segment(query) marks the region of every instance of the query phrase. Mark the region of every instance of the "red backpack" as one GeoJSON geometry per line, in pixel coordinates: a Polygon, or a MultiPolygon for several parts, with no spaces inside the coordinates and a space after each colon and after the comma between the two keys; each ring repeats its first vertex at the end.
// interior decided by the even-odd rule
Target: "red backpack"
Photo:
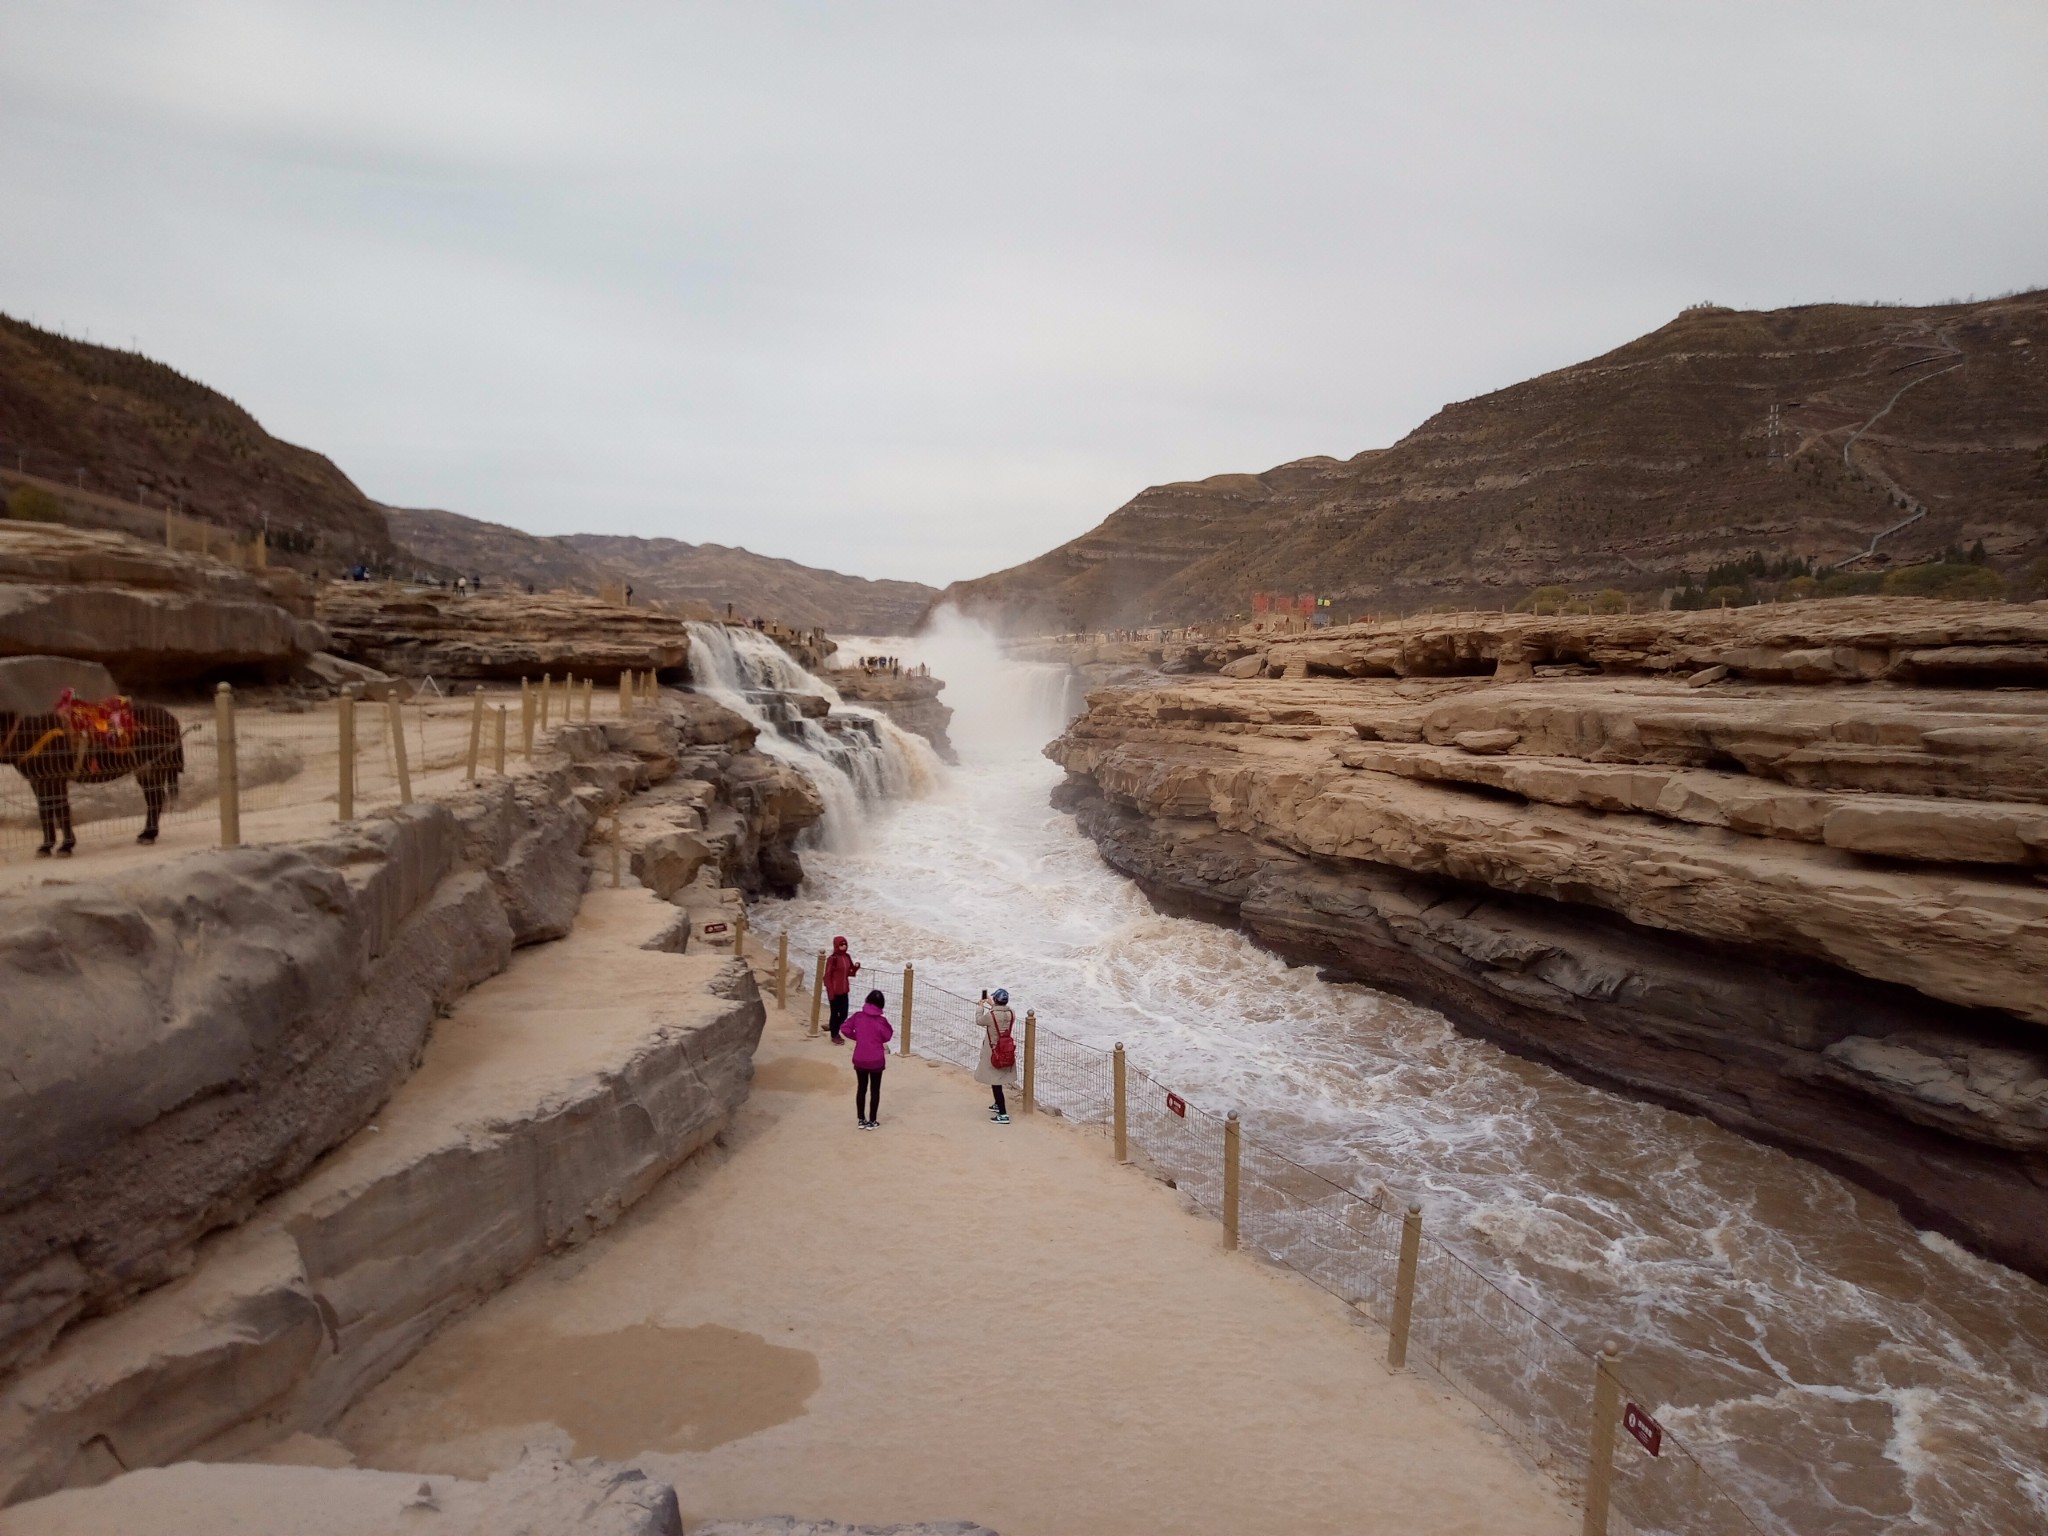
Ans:
{"type": "Polygon", "coordinates": [[[1014,1026],[1014,1013],[1006,1007],[995,1011],[999,1032],[990,1049],[990,1064],[997,1070],[1008,1070],[1015,1066],[1016,1048],[1012,1030],[1014,1026]],[[1009,1014],[1008,1023],[1010,1027],[1003,1027],[1002,1014],[1009,1014]]]}

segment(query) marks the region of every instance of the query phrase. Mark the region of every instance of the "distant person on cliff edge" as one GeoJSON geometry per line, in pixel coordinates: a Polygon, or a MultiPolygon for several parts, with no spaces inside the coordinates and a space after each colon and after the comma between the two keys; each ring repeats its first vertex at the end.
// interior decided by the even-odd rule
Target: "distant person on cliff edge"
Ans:
{"type": "Polygon", "coordinates": [[[881,990],[872,990],[867,994],[864,1007],[844,1023],[844,1030],[853,1042],[852,1063],[856,1076],[856,1107],[858,1128],[872,1129],[878,1126],[880,1086],[888,1058],[886,1046],[893,1037],[893,1026],[883,1013],[885,998],[881,990]]]}
{"type": "Polygon", "coordinates": [[[847,1020],[851,982],[862,967],[850,957],[847,938],[835,936],[831,954],[827,961],[825,975],[825,989],[830,1011],[830,1029],[832,1041],[842,1043],[842,1030],[847,1020]]]}
{"type": "Polygon", "coordinates": [[[985,1037],[974,1079],[992,1090],[991,1119],[995,1124],[1009,1124],[1004,1088],[1016,1086],[1016,1043],[1014,1038],[1015,1016],[1006,990],[998,987],[993,994],[983,991],[976,1014],[985,1037]]]}

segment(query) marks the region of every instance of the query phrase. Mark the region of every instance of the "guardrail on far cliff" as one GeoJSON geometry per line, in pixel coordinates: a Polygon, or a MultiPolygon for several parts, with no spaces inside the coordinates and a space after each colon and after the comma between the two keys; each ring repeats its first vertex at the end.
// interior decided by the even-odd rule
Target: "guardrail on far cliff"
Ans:
{"type": "MultiPolygon", "coordinates": [[[[1466,1398],[1584,1507],[1584,1536],[1762,1536],[1763,1531],[1673,1431],[1660,1424],[1611,1343],[1596,1354],[1585,1349],[1424,1230],[1420,1206],[1348,1188],[1260,1144],[1246,1133],[1234,1111],[1221,1114],[1192,1102],[1127,1061],[1123,1045],[1107,1051],[1048,1029],[1027,1011],[1022,1025],[1021,1113],[1053,1113],[1088,1133],[1106,1135],[1116,1159],[1141,1166],[1220,1219],[1225,1247],[1248,1249],[1295,1271],[1387,1330],[1389,1366],[1418,1365],[1466,1398]]],[[[897,1017],[899,1050],[972,1069],[984,1043],[973,999],[932,983],[905,964],[897,1017]]],[[[789,937],[780,936],[774,976],[779,1001],[787,998],[789,937]]],[[[807,1030],[817,1034],[825,954],[818,952],[807,1030]]]]}

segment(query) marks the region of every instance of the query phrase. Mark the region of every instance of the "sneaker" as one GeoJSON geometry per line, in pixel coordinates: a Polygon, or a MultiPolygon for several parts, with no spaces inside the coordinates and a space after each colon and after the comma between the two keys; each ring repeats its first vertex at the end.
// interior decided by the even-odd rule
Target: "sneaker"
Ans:
{"type": "Polygon", "coordinates": [[[1011,1123],[1010,1118],[1007,1114],[999,1114],[993,1117],[993,1123],[1004,1125],[1011,1123]]]}

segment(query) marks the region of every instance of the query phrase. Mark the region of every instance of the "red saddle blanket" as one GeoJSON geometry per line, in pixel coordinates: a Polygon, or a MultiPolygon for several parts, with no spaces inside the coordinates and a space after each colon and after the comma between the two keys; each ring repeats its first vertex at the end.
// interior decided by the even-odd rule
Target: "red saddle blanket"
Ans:
{"type": "Polygon", "coordinates": [[[68,687],[59,698],[55,711],[69,733],[78,738],[88,753],[94,754],[124,751],[134,745],[136,724],[131,701],[127,696],[116,696],[96,702],[78,699],[68,687]]]}

